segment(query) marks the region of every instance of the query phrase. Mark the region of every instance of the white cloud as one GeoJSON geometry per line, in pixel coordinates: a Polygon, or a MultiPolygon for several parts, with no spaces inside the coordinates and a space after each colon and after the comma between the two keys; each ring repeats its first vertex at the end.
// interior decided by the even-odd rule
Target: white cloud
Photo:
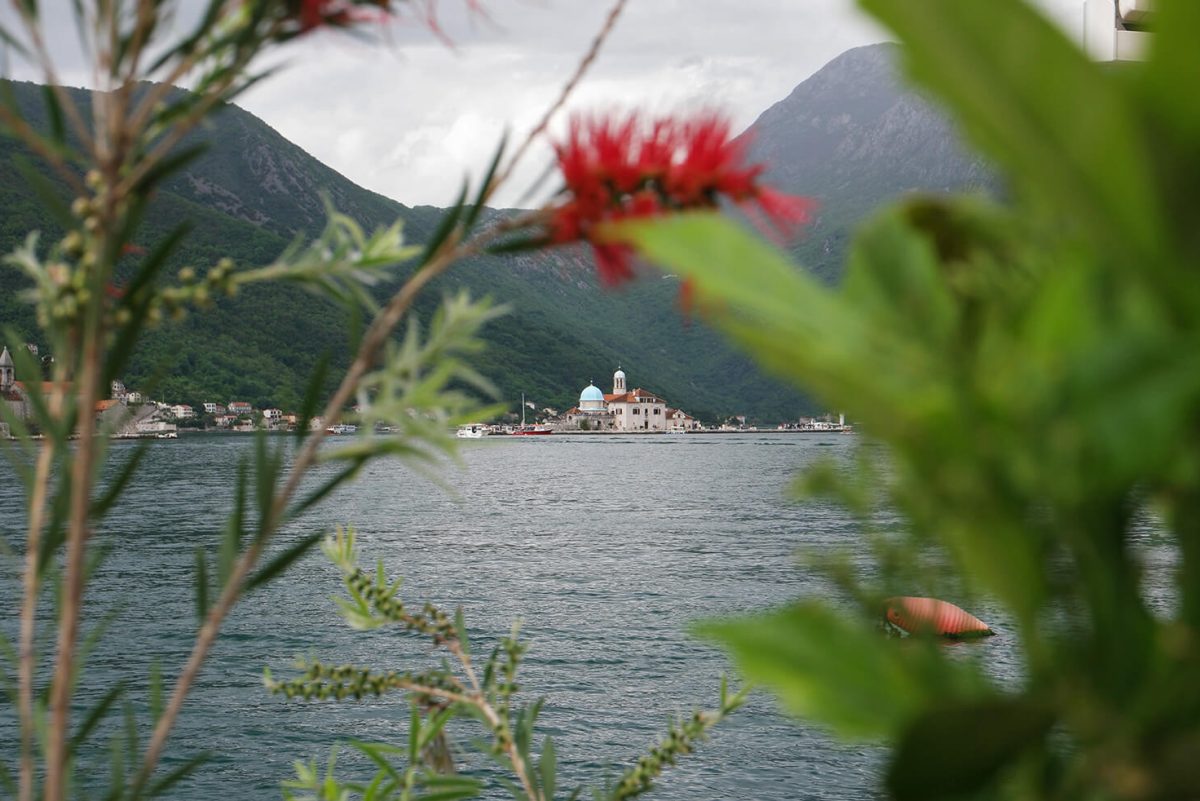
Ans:
{"type": "MultiPolygon", "coordinates": [[[[456,46],[448,48],[410,18],[388,26],[374,44],[330,30],[308,35],[271,58],[288,66],[244,95],[238,102],[318,159],[362,185],[407,204],[446,204],[452,201],[464,174],[481,175],[505,128],[519,139],[529,131],[556,97],[608,13],[609,3],[590,0],[480,0],[490,21],[466,11],[466,0],[441,0],[438,20],[456,46]]],[[[717,107],[727,110],[739,130],[831,58],[849,47],[885,38],[853,9],[852,0],[630,0],[609,41],[569,105],[570,109],[642,108],[655,112],[717,107]]],[[[68,84],[87,85],[66,0],[44,0],[45,17],[68,84]]],[[[545,146],[535,149],[510,188],[495,201],[513,204],[550,159],[545,146]]],[[[198,0],[183,0],[173,30],[182,34],[198,0]]],[[[36,74],[17,71],[17,76],[36,80],[36,74]]]]}

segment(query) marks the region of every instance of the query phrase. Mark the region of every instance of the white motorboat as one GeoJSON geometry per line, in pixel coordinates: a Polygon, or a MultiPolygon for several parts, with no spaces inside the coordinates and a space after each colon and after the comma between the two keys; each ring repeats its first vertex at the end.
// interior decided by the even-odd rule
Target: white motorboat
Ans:
{"type": "Polygon", "coordinates": [[[457,438],[472,439],[478,439],[490,435],[491,431],[486,424],[473,423],[460,426],[456,434],[457,438]]]}

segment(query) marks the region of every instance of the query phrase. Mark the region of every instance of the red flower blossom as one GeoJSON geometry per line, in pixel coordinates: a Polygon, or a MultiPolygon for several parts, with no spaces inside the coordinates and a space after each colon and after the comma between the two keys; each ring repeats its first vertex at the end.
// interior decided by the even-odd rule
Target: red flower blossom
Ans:
{"type": "Polygon", "coordinates": [[[358,4],[348,0],[293,0],[295,10],[291,16],[298,24],[298,33],[305,33],[321,26],[343,27],[359,23],[375,23],[384,21],[387,17],[388,0],[369,0],[365,4],[358,4]],[[370,5],[377,6],[379,10],[363,8],[362,5],[370,5]]]}
{"type": "Polygon", "coordinates": [[[765,166],[745,163],[745,142],[730,137],[730,122],[713,112],[684,121],[668,118],[645,121],[634,112],[624,117],[572,118],[566,142],[555,146],[564,181],[563,200],[552,209],[549,240],[555,242],[591,241],[601,281],[612,286],[633,277],[632,246],[593,239],[594,228],[601,223],[690,209],[717,208],[722,199],[738,204],[757,219],[760,214],[780,233],[787,235],[809,219],[813,202],[762,186],[758,180],[765,166]]]}

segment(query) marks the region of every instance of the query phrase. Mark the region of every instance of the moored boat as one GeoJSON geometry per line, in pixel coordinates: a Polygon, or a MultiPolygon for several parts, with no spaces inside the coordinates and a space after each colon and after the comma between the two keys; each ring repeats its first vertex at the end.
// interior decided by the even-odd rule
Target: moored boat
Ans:
{"type": "Polygon", "coordinates": [[[511,435],[516,436],[543,435],[549,435],[554,433],[552,428],[544,426],[522,426],[511,431],[511,435]]]}
{"type": "Polygon", "coordinates": [[[490,435],[491,431],[487,425],[476,423],[471,423],[459,427],[456,433],[457,438],[478,439],[490,435]]]}

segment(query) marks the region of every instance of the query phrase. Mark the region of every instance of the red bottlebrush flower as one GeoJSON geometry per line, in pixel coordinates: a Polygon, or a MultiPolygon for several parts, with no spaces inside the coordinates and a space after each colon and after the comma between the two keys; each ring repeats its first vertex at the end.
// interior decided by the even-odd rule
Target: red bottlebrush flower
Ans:
{"type": "Polygon", "coordinates": [[[602,223],[692,209],[715,209],[723,199],[753,211],[755,206],[780,232],[789,233],[808,220],[813,202],[773,190],[758,183],[764,165],[747,164],[744,141],[730,137],[730,121],[712,112],[686,120],[666,118],[645,121],[634,112],[623,117],[572,118],[567,139],[555,148],[564,183],[562,202],[551,209],[548,240],[559,243],[585,241],[592,243],[601,279],[607,284],[618,284],[633,277],[631,264],[634,253],[631,246],[594,239],[594,230],[602,223]]]}
{"type": "Polygon", "coordinates": [[[386,20],[388,16],[386,0],[366,3],[379,8],[368,9],[348,0],[297,0],[292,17],[298,23],[299,33],[305,33],[322,26],[343,27],[359,23],[377,23],[386,20]]]}

